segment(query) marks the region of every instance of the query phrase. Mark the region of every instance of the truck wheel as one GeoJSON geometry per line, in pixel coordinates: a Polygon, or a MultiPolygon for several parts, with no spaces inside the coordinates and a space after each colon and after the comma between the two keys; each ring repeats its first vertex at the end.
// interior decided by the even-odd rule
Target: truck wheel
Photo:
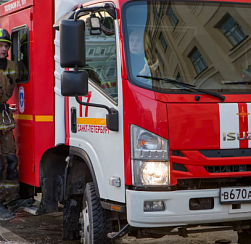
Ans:
{"type": "Polygon", "coordinates": [[[238,234],[238,244],[250,244],[251,240],[251,229],[245,229],[247,230],[243,230],[243,232],[239,233],[238,234]]]}
{"type": "Polygon", "coordinates": [[[111,240],[107,237],[107,233],[112,232],[112,223],[106,219],[106,212],[102,207],[100,203],[100,199],[96,196],[95,188],[93,182],[86,184],[83,200],[83,209],[80,214],[81,232],[80,231],[81,239],[81,243],[88,244],[98,244],[102,243],[104,244],[111,243],[111,240]]]}

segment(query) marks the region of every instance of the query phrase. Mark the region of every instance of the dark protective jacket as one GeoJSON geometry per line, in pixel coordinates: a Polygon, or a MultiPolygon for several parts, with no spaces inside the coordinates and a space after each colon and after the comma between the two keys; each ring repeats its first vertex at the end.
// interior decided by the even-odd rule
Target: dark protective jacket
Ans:
{"type": "Polygon", "coordinates": [[[15,123],[12,112],[8,109],[8,105],[5,103],[9,100],[13,93],[15,87],[16,81],[19,76],[18,75],[18,68],[15,62],[8,60],[7,62],[7,66],[6,70],[0,69],[0,130],[7,130],[12,129],[15,127],[15,123]]]}

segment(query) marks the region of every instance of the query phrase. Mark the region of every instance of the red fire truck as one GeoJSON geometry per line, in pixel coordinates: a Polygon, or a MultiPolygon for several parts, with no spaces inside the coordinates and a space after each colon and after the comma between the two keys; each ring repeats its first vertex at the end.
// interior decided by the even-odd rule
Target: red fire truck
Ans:
{"type": "Polygon", "coordinates": [[[58,203],[63,204],[64,223],[63,238],[68,239],[80,238],[83,243],[107,243],[128,233],[138,238],[155,237],[176,233],[185,237],[192,231],[219,230],[232,229],[237,231],[240,244],[250,243],[251,233],[251,78],[251,6],[249,0],[237,1],[136,1],[116,0],[112,1],[58,0],[12,0],[0,6],[0,26],[10,32],[13,43],[9,57],[19,65],[20,75],[11,106],[17,108],[15,115],[16,123],[15,134],[20,164],[21,193],[23,197],[31,197],[38,192],[43,192],[38,212],[45,213],[58,211],[58,203]]]}

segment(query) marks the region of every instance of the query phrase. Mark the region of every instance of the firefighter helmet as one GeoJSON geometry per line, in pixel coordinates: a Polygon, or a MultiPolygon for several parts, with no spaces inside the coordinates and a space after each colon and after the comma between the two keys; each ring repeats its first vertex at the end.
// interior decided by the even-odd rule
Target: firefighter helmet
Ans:
{"type": "Polygon", "coordinates": [[[8,32],[6,29],[1,29],[0,27],[0,42],[7,42],[10,46],[12,44],[9,33],[8,32]]]}

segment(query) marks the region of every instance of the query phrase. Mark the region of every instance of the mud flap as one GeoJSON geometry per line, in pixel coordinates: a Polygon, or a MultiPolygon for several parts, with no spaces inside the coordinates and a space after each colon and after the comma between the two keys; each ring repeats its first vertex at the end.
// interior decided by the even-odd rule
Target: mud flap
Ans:
{"type": "Polygon", "coordinates": [[[47,213],[58,212],[58,202],[56,197],[55,196],[54,182],[50,179],[46,178],[43,179],[42,193],[42,197],[40,205],[40,213],[47,213]]]}
{"type": "Polygon", "coordinates": [[[79,232],[81,228],[80,224],[79,223],[79,216],[80,212],[82,209],[82,197],[76,197],[73,199],[69,199],[65,200],[64,204],[63,215],[63,240],[72,240],[79,239],[79,232]]]}

